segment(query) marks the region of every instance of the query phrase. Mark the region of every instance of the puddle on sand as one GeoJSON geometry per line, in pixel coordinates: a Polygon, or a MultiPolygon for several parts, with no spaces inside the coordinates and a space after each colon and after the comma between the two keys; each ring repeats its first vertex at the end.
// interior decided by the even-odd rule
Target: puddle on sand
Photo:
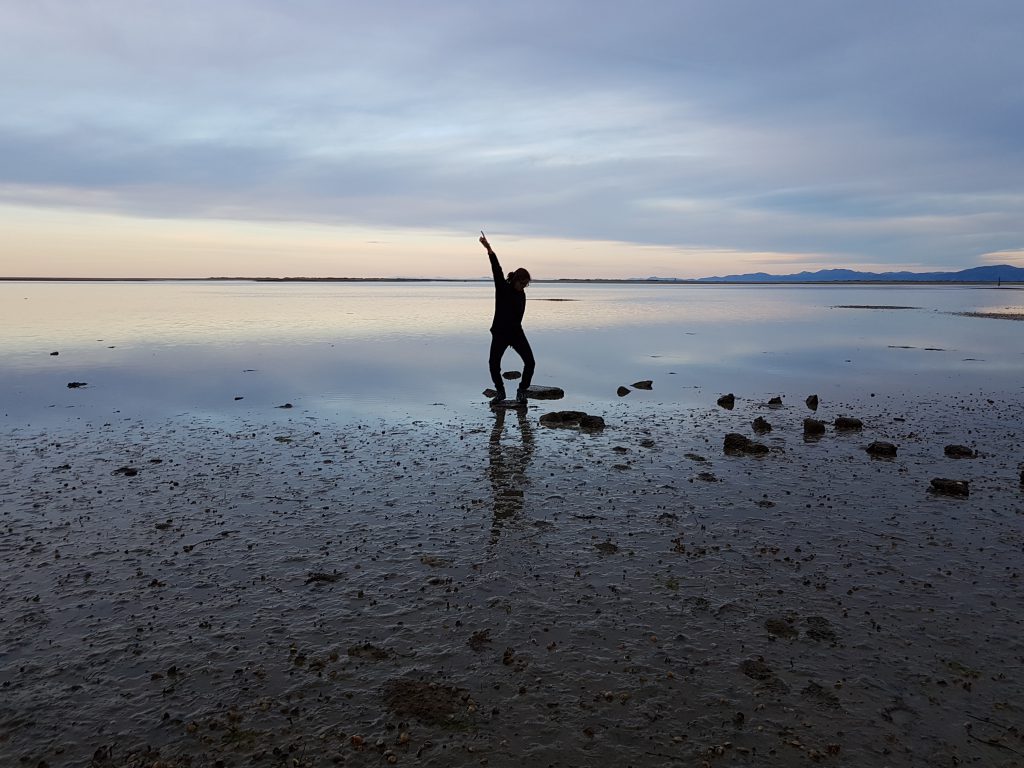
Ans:
{"type": "Polygon", "coordinates": [[[545,405],[516,414],[453,417],[450,421],[343,424],[310,417],[289,423],[199,422],[186,418],[50,431],[12,430],[0,437],[0,562],[0,763],[7,765],[268,765],[677,765],[726,760],[731,765],[1020,765],[1024,752],[1021,596],[1024,498],[1020,484],[1019,401],[940,397],[908,403],[889,398],[820,407],[815,417],[858,416],[864,431],[804,441],[802,396],[792,392],[776,410],[740,397],[734,409],[681,410],[635,402],[606,412],[607,430],[591,434],[539,426],[545,405]],[[721,444],[729,431],[747,434],[771,448],[765,457],[725,457],[721,444]],[[970,480],[968,499],[938,498],[927,491],[933,476],[970,480]],[[876,461],[863,450],[874,439],[899,445],[896,459],[876,461]],[[980,456],[956,461],[942,455],[947,443],[970,443],[980,456]],[[774,426],[770,434],[753,435],[749,423],[760,414],[774,426]]]}

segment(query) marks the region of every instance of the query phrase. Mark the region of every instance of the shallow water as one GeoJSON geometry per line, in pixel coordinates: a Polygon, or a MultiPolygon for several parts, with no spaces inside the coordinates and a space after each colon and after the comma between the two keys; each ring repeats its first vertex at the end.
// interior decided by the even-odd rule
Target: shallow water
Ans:
{"type": "MultiPolygon", "coordinates": [[[[10,356],[20,385],[1,385],[11,409],[0,433],[0,693],[0,765],[297,765],[681,765],[1018,766],[1024,758],[1024,647],[1020,639],[1024,550],[1020,371],[1010,347],[1019,323],[944,315],[970,306],[971,292],[789,294],[690,293],[685,307],[658,308],[668,294],[642,287],[638,307],[602,310],[604,346],[569,342],[585,301],[531,303],[531,338],[559,341],[537,381],[566,386],[565,401],[532,403],[528,412],[491,412],[467,381],[480,362],[446,332],[437,336],[453,357],[437,368],[400,336],[369,339],[365,350],[388,345],[401,381],[376,390],[350,369],[354,330],[333,364],[315,365],[331,344],[320,320],[290,340],[222,339],[208,317],[208,356],[169,332],[122,341],[106,352],[85,339],[58,339],[54,360],[41,339],[10,356]],[[594,433],[542,427],[537,416],[564,406],[603,415],[608,428],[594,433]],[[861,417],[863,431],[804,439],[803,418],[861,417]],[[725,456],[721,444],[730,431],[753,436],[772,449],[763,457],[725,456]],[[970,480],[968,499],[943,498],[928,491],[934,476],[970,480]],[[461,372],[457,386],[437,372],[441,406],[426,382],[411,388],[404,377],[441,370],[461,372]],[[716,305],[751,307],[748,320],[700,320],[700,303],[709,319],[716,305]],[[863,449],[873,439],[898,444],[897,459],[872,460],[863,449]],[[834,304],[905,304],[922,310],[838,310],[834,304]],[[977,449],[975,459],[947,459],[942,448],[955,442],[977,449]],[[654,390],[615,396],[616,385],[654,378],[654,390]],[[269,355],[260,370],[233,378],[255,351],[269,355]],[[188,380],[205,370],[227,372],[206,386],[188,380]],[[757,438],[749,425],[760,414],[774,429],[757,438]],[[317,390],[334,375],[346,385],[331,396],[317,390]],[[738,395],[734,410],[714,405],[726,389],[738,395]],[[822,397],[816,414],[802,402],[813,391],[822,397]],[[64,381],[82,378],[89,387],[67,391],[64,381]],[[669,314],[680,326],[652,322],[669,314]]],[[[611,288],[587,286],[577,298],[614,305],[611,288]]]]}
{"type": "MultiPolygon", "coordinates": [[[[438,407],[471,414],[489,381],[486,366],[492,290],[484,283],[314,284],[170,282],[166,283],[0,283],[0,413],[8,424],[56,422],[109,414],[164,416],[184,413],[253,418],[287,402],[318,416],[346,419],[370,416],[438,418],[438,407]],[[70,381],[87,382],[86,388],[68,390],[70,381]]],[[[828,392],[872,388],[895,392],[961,392],[983,385],[1019,390],[1024,363],[1024,324],[1005,320],[961,317],[953,311],[1022,311],[1024,291],[973,287],[822,286],[700,286],[539,284],[532,287],[525,324],[539,364],[535,382],[564,387],[571,407],[614,403],[616,387],[642,379],[656,379],[653,396],[662,402],[697,406],[711,394],[740,389],[762,393],[799,390],[828,392]],[[909,309],[857,309],[849,306],[913,306],[909,309]]],[[[505,368],[519,368],[519,359],[509,351],[505,368]]]]}

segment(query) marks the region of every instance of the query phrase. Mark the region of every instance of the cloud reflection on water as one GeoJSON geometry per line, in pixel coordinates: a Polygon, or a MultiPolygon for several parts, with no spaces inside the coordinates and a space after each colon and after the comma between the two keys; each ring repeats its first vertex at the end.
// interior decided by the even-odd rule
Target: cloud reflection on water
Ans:
{"type": "MultiPolygon", "coordinates": [[[[3,351],[0,403],[9,418],[32,419],[73,406],[75,414],[195,412],[229,414],[293,403],[296,408],[328,413],[389,412],[436,414],[438,402],[452,408],[476,407],[488,382],[486,363],[492,296],[487,284],[46,283],[0,285],[0,347],[3,351]],[[90,382],[85,390],[67,390],[72,380],[90,382]]],[[[654,391],[633,396],[682,405],[705,401],[719,390],[755,393],[834,389],[955,390],[983,386],[1017,387],[1024,362],[1017,323],[955,316],[947,312],[1005,305],[1019,293],[958,288],[646,286],[541,284],[532,288],[525,325],[538,358],[537,383],[564,387],[568,403],[619,403],[615,388],[642,379],[655,379],[654,391]],[[919,306],[916,310],[838,309],[841,304],[919,306]]]]}

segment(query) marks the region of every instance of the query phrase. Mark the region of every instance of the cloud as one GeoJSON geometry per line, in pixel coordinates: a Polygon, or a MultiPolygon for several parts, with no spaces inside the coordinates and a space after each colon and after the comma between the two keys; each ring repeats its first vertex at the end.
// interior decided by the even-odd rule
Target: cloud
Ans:
{"type": "Polygon", "coordinates": [[[1024,248],[1018,248],[981,254],[978,259],[985,264],[1004,264],[1024,267],[1024,248]]]}
{"type": "Polygon", "coordinates": [[[957,4],[867,2],[844,6],[801,0],[766,8],[762,3],[650,2],[638,9],[604,1],[506,4],[385,2],[374,4],[315,2],[294,6],[263,0],[227,0],[187,14],[168,1],[128,8],[116,2],[16,4],[7,10],[0,42],[0,98],[19,107],[0,114],[0,198],[11,204],[68,207],[140,217],[305,222],[326,226],[473,232],[481,225],[525,236],[707,251],[798,254],[847,265],[889,262],[962,267],[979,253],[1015,248],[1024,239],[1024,139],[1024,62],[1013,33],[1024,21],[1024,8],[1010,1],[957,4]]]}

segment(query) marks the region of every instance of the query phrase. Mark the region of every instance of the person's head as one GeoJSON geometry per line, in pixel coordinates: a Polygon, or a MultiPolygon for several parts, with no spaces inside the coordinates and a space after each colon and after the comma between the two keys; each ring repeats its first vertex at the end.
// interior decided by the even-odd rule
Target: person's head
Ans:
{"type": "Polygon", "coordinates": [[[524,291],[531,281],[531,275],[527,269],[520,267],[508,275],[508,281],[515,290],[524,291]]]}

